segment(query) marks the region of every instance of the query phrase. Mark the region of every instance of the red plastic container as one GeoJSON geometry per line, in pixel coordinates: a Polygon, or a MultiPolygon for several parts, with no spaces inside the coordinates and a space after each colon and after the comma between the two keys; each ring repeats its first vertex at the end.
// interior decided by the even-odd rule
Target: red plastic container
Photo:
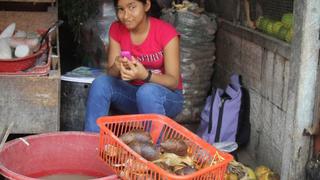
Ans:
{"type": "Polygon", "coordinates": [[[47,59],[45,64],[43,65],[34,65],[36,66],[31,65],[32,67],[27,69],[27,71],[8,72],[1,72],[0,70],[0,76],[5,75],[25,76],[43,76],[48,74],[50,70],[51,60],[52,49],[50,48],[49,48],[43,52],[40,56],[40,58],[42,58],[41,56],[47,56],[47,59]]]}
{"type": "Polygon", "coordinates": [[[190,131],[169,118],[165,116],[153,114],[141,114],[137,115],[110,116],[100,117],[97,122],[100,128],[100,144],[99,148],[100,156],[121,178],[133,180],[144,179],[152,179],[157,180],[164,179],[189,180],[193,179],[220,180],[224,179],[224,174],[228,164],[233,158],[230,154],[221,152],[190,131]],[[168,172],[151,162],[145,159],[130,148],[118,138],[122,134],[130,131],[134,129],[141,129],[150,133],[154,144],[161,143],[167,139],[174,138],[183,139],[188,145],[188,155],[191,156],[193,161],[201,168],[192,174],[181,176],[168,172]]]}
{"type": "Polygon", "coordinates": [[[35,53],[28,56],[22,58],[4,59],[0,59],[0,72],[15,72],[24,70],[29,68],[34,64],[38,57],[40,57],[44,52],[48,52],[46,50],[48,47],[47,43],[43,44],[40,50],[35,53]]]}
{"type": "Polygon", "coordinates": [[[118,179],[111,169],[105,166],[104,162],[98,157],[98,150],[99,138],[98,134],[79,132],[58,132],[56,133],[49,133],[24,137],[23,139],[17,139],[7,142],[0,153],[0,173],[8,179],[21,180],[35,180],[41,177],[56,174],[80,174],[88,176],[98,177],[97,180],[107,180],[118,179]]]}

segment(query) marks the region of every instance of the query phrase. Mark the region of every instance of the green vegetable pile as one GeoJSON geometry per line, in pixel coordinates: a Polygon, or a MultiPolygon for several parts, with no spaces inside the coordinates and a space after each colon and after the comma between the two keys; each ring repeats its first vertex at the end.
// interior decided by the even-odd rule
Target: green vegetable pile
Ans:
{"type": "Polygon", "coordinates": [[[281,40],[285,41],[289,43],[292,41],[293,35],[293,21],[294,23],[293,14],[291,13],[286,13],[282,15],[281,21],[272,20],[272,19],[265,17],[261,16],[257,19],[256,24],[257,29],[258,29],[265,33],[281,40]]]}

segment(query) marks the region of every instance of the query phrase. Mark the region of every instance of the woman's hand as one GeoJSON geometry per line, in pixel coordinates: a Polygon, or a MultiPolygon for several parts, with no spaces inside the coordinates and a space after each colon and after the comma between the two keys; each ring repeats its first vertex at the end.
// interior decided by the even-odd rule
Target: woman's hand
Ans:
{"type": "Polygon", "coordinates": [[[117,76],[121,75],[121,67],[123,66],[124,68],[129,69],[128,61],[129,61],[128,59],[124,57],[125,58],[119,57],[121,56],[116,56],[114,60],[114,62],[112,66],[111,67],[110,69],[109,67],[109,72],[113,71],[113,75],[118,74],[117,76]]]}
{"type": "Polygon", "coordinates": [[[129,60],[125,57],[123,57],[117,56],[117,58],[115,62],[116,67],[120,70],[121,70],[121,65],[122,65],[127,69],[129,69],[129,65],[128,64],[129,60]]]}
{"type": "Polygon", "coordinates": [[[120,70],[121,78],[124,80],[143,80],[148,76],[148,72],[146,68],[137,60],[133,57],[132,58],[130,61],[126,58],[121,58],[124,60],[121,64],[120,70]]]}
{"type": "Polygon", "coordinates": [[[116,56],[115,60],[114,65],[119,71],[121,67],[121,57],[120,56],[116,56]]]}

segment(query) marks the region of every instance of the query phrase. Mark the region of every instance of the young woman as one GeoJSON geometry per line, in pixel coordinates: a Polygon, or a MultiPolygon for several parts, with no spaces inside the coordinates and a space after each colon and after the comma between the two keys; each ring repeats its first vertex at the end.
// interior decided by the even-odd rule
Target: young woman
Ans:
{"type": "Polygon", "coordinates": [[[108,75],[99,76],[94,81],[92,85],[88,96],[86,114],[85,131],[99,131],[96,121],[98,117],[107,115],[111,106],[121,112],[127,114],[150,113],[154,113],[166,115],[173,118],[182,110],[183,101],[182,88],[182,81],[180,73],[179,35],[175,29],[169,24],[161,20],[148,16],[148,12],[151,6],[150,0],[114,0],[118,21],[112,23],[109,33],[108,66],[108,75]],[[132,56],[128,58],[120,56],[121,51],[129,51],[132,56]]]}

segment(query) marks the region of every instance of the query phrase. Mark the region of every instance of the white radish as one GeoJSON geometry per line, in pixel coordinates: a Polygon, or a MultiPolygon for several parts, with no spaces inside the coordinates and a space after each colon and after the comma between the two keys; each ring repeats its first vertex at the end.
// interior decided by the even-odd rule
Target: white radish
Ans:
{"type": "Polygon", "coordinates": [[[10,59],[12,58],[12,54],[11,49],[9,45],[8,40],[7,38],[4,38],[0,39],[0,59],[10,59]]]}
{"type": "Polygon", "coordinates": [[[14,52],[16,57],[20,58],[28,56],[30,52],[30,48],[26,45],[18,45],[15,50],[15,52],[14,52]]]}
{"type": "Polygon", "coordinates": [[[16,24],[14,23],[12,23],[4,29],[0,35],[0,39],[3,38],[11,37],[13,36],[16,24]]]}
{"type": "Polygon", "coordinates": [[[40,36],[38,33],[34,32],[27,32],[27,34],[26,38],[31,39],[35,38],[39,38],[40,36]]]}
{"type": "Polygon", "coordinates": [[[20,38],[26,38],[27,37],[27,33],[26,32],[21,30],[16,30],[18,31],[14,33],[13,37],[20,38]]]}
{"type": "Polygon", "coordinates": [[[15,48],[19,45],[28,45],[30,49],[33,49],[38,46],[39,42],[38,38],[34,38],[30,39],[26,38],[19,38],[13,37],[9,39],[9,43],[11,47],[15,48]]]}

